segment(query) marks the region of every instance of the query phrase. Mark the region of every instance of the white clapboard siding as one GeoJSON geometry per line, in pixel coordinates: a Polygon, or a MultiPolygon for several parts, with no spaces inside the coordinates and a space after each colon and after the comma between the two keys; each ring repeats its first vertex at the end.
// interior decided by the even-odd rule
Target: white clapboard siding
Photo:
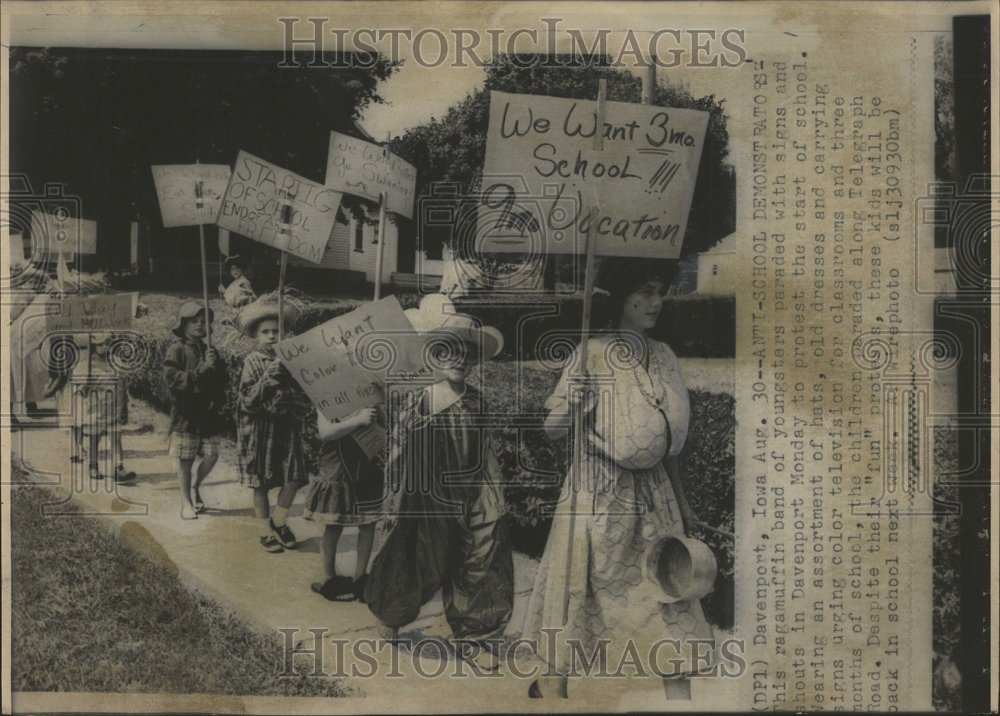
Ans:
{"type": "Polygon", "coordinates": [[[299,266],[311,268],[349,270],[350,266],[349,252],[351,251],[353,238],[352,222],[348,223],[337,221],[331,233],[331,237],[328,241],[322,260],[319,264],[289,255],[288,260],[289,265],[299,266]]]}

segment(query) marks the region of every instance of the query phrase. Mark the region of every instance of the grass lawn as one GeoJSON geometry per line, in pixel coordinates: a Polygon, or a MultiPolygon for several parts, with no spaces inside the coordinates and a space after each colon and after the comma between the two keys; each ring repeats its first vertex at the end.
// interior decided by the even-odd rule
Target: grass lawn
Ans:
{"type": "Polygon", "coordinates": [[[325,677],[280,677],[282,646],[278,637],[257,633],[243,620],[200,594],[186,589],[166,568],[144,558],[122,544],[110,526],[93,518],[73,515],[43,516],[42,505],[58,501],[56,494],[44,488],[15,483],[11,490],[12,688],[16,691],[60,691],[140,693],[200,693],[266,696],[343,696],[348,690],[337,680],[325,677]]]}

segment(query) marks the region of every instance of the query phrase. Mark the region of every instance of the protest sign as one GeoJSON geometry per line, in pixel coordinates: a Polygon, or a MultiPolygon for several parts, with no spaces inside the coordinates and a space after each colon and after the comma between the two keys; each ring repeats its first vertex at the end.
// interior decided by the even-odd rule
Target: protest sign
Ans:
{"type": "Polygon", "coordinates": [[[215,223],[231,174],[229,165],[197,164],[178,165],[155,165],[151,167],[164,228],[209,224],[215,223]],[[201,197],[197,196],[199,181],[201,188],[201,197]]]}
{"type": "Polygon", "coordinates": [[[606,101],[601,122],[595,101],[493,92],[491,100],[478,235],[481,250],[503,252],[583,253],[583,238],[592,228],[597,238],[596,255],[677,258],[683,241],[709,115],[701,111],[606,101]],[[593,218],[594,196],[600,197],[600,207],[593,218]]]}
{"type": "Polygon", "coordinates": [[[137,304],[138,293],[105,294],[65,298],[57,303],[59,312],[46,315],[47,332],[97,332],[127,330],[131,327],[137,304]]]}
{"type": "Polygon", "coordinates": [[[416,169],[404,160],[378,145],[335,132],[331,132],[327,162],[326,186],[342,192],[379,202],[381,194],[385,196],[385,209],[412,220],[416,178],[416,169]]]}
{"type": "Polygon", "coordinates": [[[390,296],[330,320],[302,334],[277,343],[275,347],[277,355],[323,415],[333,421],[360,409],[377,405],[383,400],[383,386],[387,377],[425,371],[424,341],[414,330],[395,297],[390,296]]]}
{"type": "Polygon", "coordinates": [[[61,251],[70,256],[81,254],[92,255],[97,254],[97,222],[68,216],[63,211],[52,214],[35,210],[33,214],[32,231],[34,245],[37,251],[55,254],[61,251]]]}
{"type": "Polygon", "coordinates": [[[221,228],[234,232],[315,263],[320,263],[336,219],[342,195],[337,191],[306,179],[241,150],[230,179],[217,223],[221,228]]]}

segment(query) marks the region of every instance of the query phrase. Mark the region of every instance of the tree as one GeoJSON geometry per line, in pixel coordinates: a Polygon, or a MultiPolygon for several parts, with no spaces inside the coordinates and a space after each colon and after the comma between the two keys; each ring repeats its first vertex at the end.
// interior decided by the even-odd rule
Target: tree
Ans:
{"type": "MultiPolygon", "coordinates": [[[[82,200],[84,217],[98,220],[103,264],[112,267],[128,256],[128,223],[137,219],[156,233],[160,219],[150,168],[151,164],[218,163],[232,165],[240,148],[316,181],[324,181],[330,129],[357,135],[354,123],[368,104],[382,101],[376,87],[396,70],[397,64],[380,58],[368,67],[341,66],[331,69],[279,67],[283,53],[260,52],[15,48],[10,53],[10,82],[11,172],[27,176],[37,192],[45,182],[57,182],[82,200]]],[[[178,241],[178,230],[172,230],[168,243],[179,248],[192,242],[178,241]]]]}
{"type": "MultiPolygon", "coordinates": [[[[559,58],[561,65],[550,63],[530,63],[543,66],[523,67],[527,62],[513,63],[510,56],[500,56],[486,71],[485,84],[446,112],[444,116],[409,130],[391,142],[392,150],[418,167],[417,197],[429,196],[434,183],[452,182],[471,192],[478,187],[484,163],[489,112],[489,94],[490,90],[583,99],[596,99],[600,79],[607,79],[607,100],[638,103],[641,97],[641,80],[626,70],[612,67],[607,56],[584,62],[577,58],[559,58]]],[[[723,101],[712,96],[695,99],[686,89],[667,83],[656,86],[653,104],[707,111],[710,117],[682,255],[703,251],[732,231],[735,221],[734,183],[731,168],[723,163],[728,153],[728,136],[723,101]]],[[[446,233],[423,227],[425,246],[444,240],[446,233]]]]}

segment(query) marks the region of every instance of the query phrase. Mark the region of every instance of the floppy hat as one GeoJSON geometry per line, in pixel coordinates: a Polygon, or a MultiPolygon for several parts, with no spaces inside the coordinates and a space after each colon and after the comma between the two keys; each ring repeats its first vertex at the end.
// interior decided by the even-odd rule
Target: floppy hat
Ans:
{"type": "MultiPolygon", "coordinates": [[[[187,301],[180,306],[175,323],[171,330],[177,337],[184,338],[182,328],[184,320],[194,317],[205,310],[202,304],[194,301],[187,301]]],[[[208,310],[208,323],[214,322],[214,313],[210,307],[208,310]]]]}
{"type": "Polygon", "coordinates": [[[450,299],[444,294],[429,294],[422,299],[419,308],[406,310],[405,314],[416,331],[424,336],[445,338],[454,337],[477,348],[480,360],[489,360],[495,357],[502,351],[504,343],[503,336],[496,327],[480,325],[473,316],[456,312],[450,299]]]}
{"type": "Polygon", "coordinates": [[[665,536],[657,539],[648,547],[643,559],[643,571],[645,580],[656,590],[659,601],[665,603],[699,599],[709,594],[713,589],[717,574],[717,563],[713,552],[705,543],[694,538],[673,536],[665,536]]]}
{"type": "MultiPolygon", "coordinates": [[[[239,311],[235,322],[247,336],[253,337],[260,322],[264,320],[278,320],[280,315],[277,300],[269,298],[260,298],[248,304],[239,311]]],[[[300,311],[296,306],[286,303],[282,308],[284,327],[289,328],[299,319],[300,311]]]]}

